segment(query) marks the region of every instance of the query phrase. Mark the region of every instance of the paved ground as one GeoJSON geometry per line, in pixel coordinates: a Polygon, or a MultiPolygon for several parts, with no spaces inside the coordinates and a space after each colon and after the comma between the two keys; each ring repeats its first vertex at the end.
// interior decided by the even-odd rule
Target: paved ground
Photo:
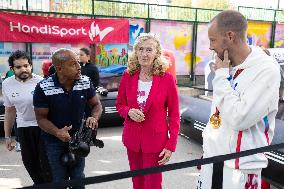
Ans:
{"type": "MultiPolygon", "coordinates": [[[[92,147],[91,152],[87,158],[85,172],[87,177],[101,175],[129,170],[126,152],[121,141],[121,133],[122,127],[118,127],[114,128],[103,128],[99,129],[98,137],[104,141],[105,145],[103,149],[92,147]]],[[[10,152],[6,151],[2,138],[0,145],[0,189],[7,188],[19,188],[23,186],[28,186],[32,184],[32,182],[22,164],[20,153],[14,151],[10,152]]],[[[199,174],[196,168],[187,168],[164,173],[163,188],[166,189],[196,189],[195,185],[196,179],[199,174]]],[[[171,163],[191,160],[193,159],[200,158],[201,154],[201,146],[193,141],[190,141],[180,136],[178,140],[177,150],[173,155],[171,163]]],[[[124,179],[122,180],[116,181],[94,185],[89,185],[85,188],[89,189],[93,188],[100,189],[131,189],[131,179],[124,179]]]]}

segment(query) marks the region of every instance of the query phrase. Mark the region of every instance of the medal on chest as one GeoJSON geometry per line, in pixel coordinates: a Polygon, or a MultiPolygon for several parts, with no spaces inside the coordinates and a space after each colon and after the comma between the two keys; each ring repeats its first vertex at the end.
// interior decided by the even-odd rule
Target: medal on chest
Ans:
{"type": "Polygon", "coordinates": [[[220,113],[216,107],[216,111],[215,113],[211,115],[210,119],[210,123],[213,128],[216,129],[220,128],[222,120],[221,122],[221,120],[220,113]]]}
{"type": "MultiPolygon", "coordinates": [[[[216,106],[216,110],[214,114],[212,114],[209,121],[211,126],[212,126],[213,129],[217,129],[220,128],[222,121],[221,119],[219,110],[218,110],[216,106]]],[[[238,69],[234,75],[233,78],[234,79],[239,76],[239,74],[245,69],[238,69]]]]}

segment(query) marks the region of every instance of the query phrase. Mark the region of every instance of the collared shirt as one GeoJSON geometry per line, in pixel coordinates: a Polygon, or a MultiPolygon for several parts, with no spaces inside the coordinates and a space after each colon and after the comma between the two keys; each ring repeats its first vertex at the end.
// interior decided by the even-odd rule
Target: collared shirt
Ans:
{"type": "MultiPolygon", "coordinates": [[[[39,108],[48,108],[48,118],[56,127],[61,128],[72,125],[72,130],[68,133],[72,134],[80,128],[84,114],[85,108],[87,104],[88,100],[95,96],[95,91],[90,81],[89,77],[85,76],[81,76],[79,80],[75,81],[73,87],[71,91],[67,91],[59,82],[57,75],[54,74],[40,82],[36,87],[33,101],[34,107],[39,108]]],[[[50,134],[44,133],[45,136],[51,136],[50,134]]]]}

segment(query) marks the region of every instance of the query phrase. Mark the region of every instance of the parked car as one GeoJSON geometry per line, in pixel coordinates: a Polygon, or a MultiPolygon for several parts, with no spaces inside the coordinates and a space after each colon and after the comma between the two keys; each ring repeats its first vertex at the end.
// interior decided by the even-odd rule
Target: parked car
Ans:
{"type": "Polygon", "coordinates": [[[107,96],[101,96],[100,94],[100,99],[102,104],[103,110],[101,117],[99,121],[99,127],[105,127],[122,126],[123,124],[123,118],[119,116],[118,112],[115,105],[117,95],[117,91],[112,91],[114,92],[109,92],[107,96]]]}
{"type": "Polygon", "coordinates": [[[118,126],[122,126],[124,121],[123,119],[118,113],[116,109],[115,102],[116,104],[117,91],[119,86],[121,75],[122,74],[115,74],[107,73],[101,74],[100,72],[100,83],[103,88],[108,90],[108,94],[105,96],[98,93],[96,94],[99,94],[103,109],[102,115],[99,121],[99,127],[118,126]]]}
{"type": "MultiPolygon", "coordinates": [[[[181,127],[180,132],[184,135],[202,144],[202,133],[209,119],[211,107],[211,102],[210,97],[203,95],[196,97],[192,97],[188,96],[180,95],[181,113],[181,127]]],[[[278,150],[267,152],[265,154],[269,161],[268,167],[262,170],[262,174],[263,178],[268,182],[273,185],[280,188],[284,188],[284,149],[278,149],[278,150]]],[[[273,49],[269,51],[277,60],[280,65],[281,69],[281,81],[279,107],[278,112],[276,116],[276,121],[275,134],[271,144],[276,144],[284,142],[284,99],[283,101],[284,93],[283,85],[284,81],[284,50],[278,50],[273,49]]]]}

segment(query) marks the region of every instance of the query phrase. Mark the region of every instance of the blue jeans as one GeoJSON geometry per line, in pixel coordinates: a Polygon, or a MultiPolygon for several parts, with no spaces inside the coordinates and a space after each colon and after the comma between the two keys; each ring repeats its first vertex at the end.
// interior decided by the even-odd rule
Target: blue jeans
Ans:
{"type": "MultiPolygon", "coordinates": [[[[59,182],[61,181],[70,179],[70,180],[74,179],[85,178],[84,172],[85,162],[85,158],[78,158],[76,156],[76,162],[74,165],[70,166],[66,166],[62,165],[61,160],[61,155],[69,151],[68,147],[68,143],[49,141],[50,140],[45,140],[46,151],[51,169],[52,173],[52,182],[59,182]]],[[[84,189],[85,187],[86,186],[82,185],[77,187],[71,187],[74,189],[84,189]]]]}

